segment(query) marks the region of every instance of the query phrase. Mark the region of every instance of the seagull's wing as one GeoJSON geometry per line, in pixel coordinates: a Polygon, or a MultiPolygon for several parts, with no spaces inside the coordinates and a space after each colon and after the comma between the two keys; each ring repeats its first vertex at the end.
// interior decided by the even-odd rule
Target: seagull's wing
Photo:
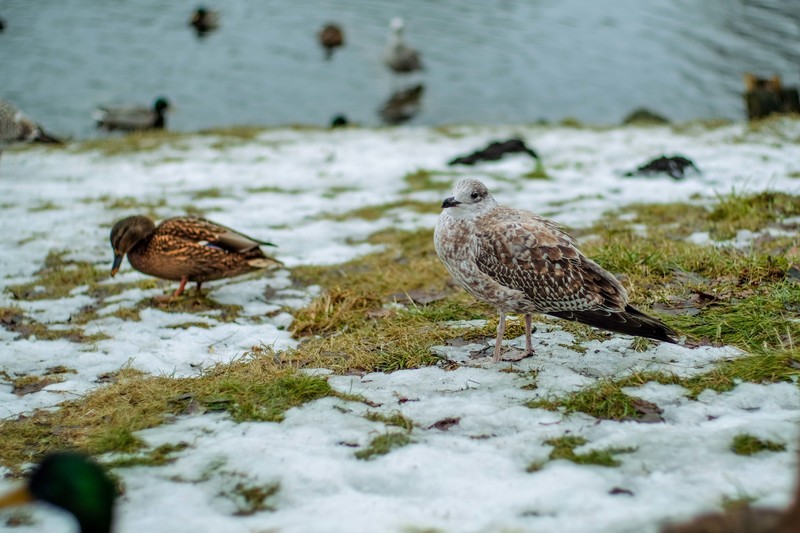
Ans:
{"type": "Polygon", "coordinates": [[[505,287],[523,292],[541,312],[588,311],[601,309],[613,312],[623,311],[627,303],[627,293],[617,279],[580,253],[571,237],[554,222],[524,211],[500,209],[496,214],[483,217],[476,225],[476,260],[479,269],[505,287]]]}

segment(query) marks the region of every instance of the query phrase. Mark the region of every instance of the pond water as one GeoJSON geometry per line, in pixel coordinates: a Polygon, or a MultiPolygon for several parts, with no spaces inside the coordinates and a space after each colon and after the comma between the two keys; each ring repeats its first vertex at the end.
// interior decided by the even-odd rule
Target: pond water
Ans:
{"type": "Polygon", "coordinates": [[[594,0],[372,0],[283,2],[243,0],[208,1],[205,6],[221,13],[221,28],[199,39],[187,24],[194,4],[164,0],[1,0],[0,15],[7,27],[0,35],[0,98],[8,99],[57,134],[78,137],[97,136],[90,114],[95,105],[127,102],[148,104],[162,94],[176,107],[167,120],[170,129],[189,130],[236,125],[328,124],[333,116],[343,112],[353,123],[380,125],[378,110],[393,92],[416,83],[424,84],[419,112],[409,124],[513,123],[572,118],[591,123],[617,123],[635,107],[647,107],[673,120],[715,117],[744,118],[742,73],[752,71],[765,76],[779,73],[787,85],[797,85],[800,77],[800,1],[796,0],[616,0],[607,3],[594,0]],[[391,17],[405,18],[407,42],[421,51],[426,71],[402,77],[389,72],[382,62],[391,17]],[[346,44],[327,62],[316,40],[316,32],[328,21],[338,22],[346,32],[346,44]]]}

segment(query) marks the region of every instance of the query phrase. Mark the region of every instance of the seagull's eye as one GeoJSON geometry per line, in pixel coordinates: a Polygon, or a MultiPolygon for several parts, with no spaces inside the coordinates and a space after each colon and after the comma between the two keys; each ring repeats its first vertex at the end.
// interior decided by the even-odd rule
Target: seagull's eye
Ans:
{"type": "Polygon", "coordinates": [[[479,198],[479,194],[477,192],[473,192],[471,193],[471,197],[473,200],[477,200],[479,198]]]}

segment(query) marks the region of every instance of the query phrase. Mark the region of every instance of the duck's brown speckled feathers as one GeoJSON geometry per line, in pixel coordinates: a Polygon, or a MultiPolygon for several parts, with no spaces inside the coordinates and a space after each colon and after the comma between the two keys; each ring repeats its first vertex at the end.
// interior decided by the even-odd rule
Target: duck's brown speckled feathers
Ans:
{"type": "Polygon", "coordinates": [[[113,275],[126,252],[131,265],[138,271],[164,279],[181,281],[183,286],[187,281],[198,283],[241,275],[256,270],[276,267],[282,264],[264,253],[258,246],[273,244],[256,240],[224,226],[198,217],[178,217],[166,219],[156,227],[148,217],[136,216],[117,221],[111,233],[111,242],[115,255],[113,275]]]}

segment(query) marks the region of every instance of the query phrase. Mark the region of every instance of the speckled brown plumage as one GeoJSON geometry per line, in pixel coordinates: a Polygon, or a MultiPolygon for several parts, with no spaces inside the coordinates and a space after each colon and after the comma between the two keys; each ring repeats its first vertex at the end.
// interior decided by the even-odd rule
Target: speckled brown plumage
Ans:
{"type": "Polygon", "coordinates": [[[271,244],[253,239],[226,227],[198,217],[178,217],[166,219],[157,226],[149,218],[142,216],[133,216],[118,221],[111,230],[111,244],[115,255],[112,276],[117,272],[123,258],[127,254],[130,263],[138,271],[164,279],[180,281],[181,285],[174,295],[179,295],[187,282],[197,282],[199,287],[202,282],[237,276],[259,269],[278,267],[280,262],[264,254],[258,246],[271,244]]]}
{"type": "Polygon", "coordinates": [[[60,143],[60,140],[46,133],[41,127],[11,104],[0,99],[0,149],[3,145],[20,142],[60,143]]]}
{"type": "Polygon", "coordinates": [[[530,334],[532,313],[542,313],[577,321],[608,330],[673,342],[674,332],[658,320],[648,316],[629,305],[626,291],[616,278],[580,252],[572,238],[554,222],[529,212],[497,204],[483,183],[474,179],[463,179],[456,185],[453,197],[445,199],[434,237],[437,254],[455,279],[473,296],[496,307],[501,314],[494,356],[498,361],[505,322],[505,313],[524,313],[526,321],[526,348],[532,352],[530,334]]]}

